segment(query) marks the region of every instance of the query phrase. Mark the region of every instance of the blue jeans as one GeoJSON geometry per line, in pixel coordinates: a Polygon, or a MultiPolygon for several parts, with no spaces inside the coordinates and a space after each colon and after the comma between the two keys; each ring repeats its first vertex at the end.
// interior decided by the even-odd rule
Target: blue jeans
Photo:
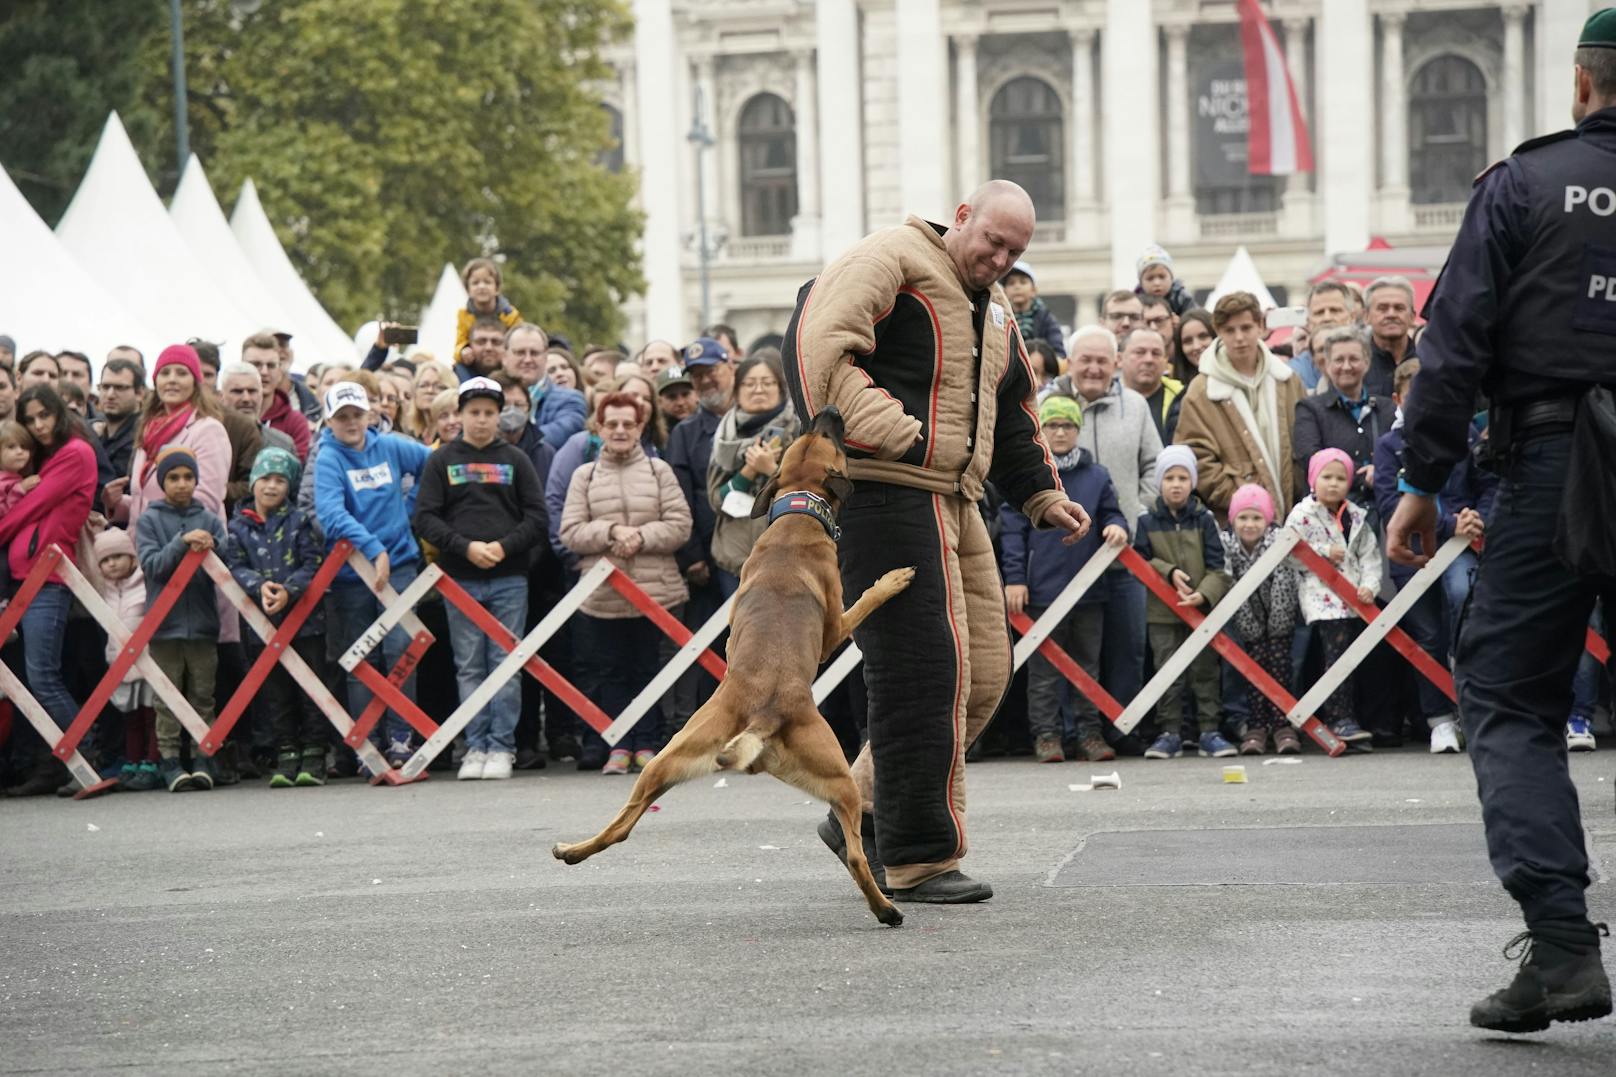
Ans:
{"type": "MultiPolygon", "coordinates": [[[[327,655],[335,662],[380,615],[382,607],[374,592],[364,583],[356,581],[338,581],[327,595],[327,655]]],[[[366,655],[365,661],[385,675],[405,652],[410,642],[410,635],[401,628],[396,628],[366,655]]],[[[411,741],[413,728],[393,711],[387,710],[371,739],[386,749],[392,745],[406,747],[411,741]]],[[[372,700],[372,693],[353,673],[346,674],[348,708],[356,721],[372,700]]],[[[405,590],[417,577],[419,565],[411,564],[392,567],[390,584],[398,592],[405,590]]],[[[415,693],[414,673],[399,687],[404,695],[413,701],[415,693]]]]}
{"type": "Polygon", "coordinates": [[[44,709],[63,731],[69,727],[78,713],[79,705],[68,692],[62,676],[62,648],[72,595],[64,585],[48,582],[38,593],[20,619],[19,628],[24,649],[25,674],[29,690],[44,709]]]}
{"type": "MultiPolygon", "coordinates": [[[[1448,657],[1454,645],[1458,617],[1470,592],[1477,561],[1474,551],[1466,551],[1450,565],[1439,580],[1438,585],[1427,590],[1405,616],[1403,625],[1408,635],[1444,667],[1451,667],[1448,657]]],[[[1452,718],[1455,705],[1421,673],[1416,673],[1421,714],[1429,723],[1452,718]]]]}
{"type": "MultiPolygon", "coordinates": [[[[445,603],[457,675],[460,701],[465,702],[509,654],[452,603],[445,603]]],[[[474,715],[465,730],[468,751],[515,752],[515,730],[521,714],[523,672],[519,671],[502,685],[491,700],[474,715]]],[[[522,576],[506,576],[483,580],[459,580],[455,581],[517,638],[522,636],[527,609],[527,579],[522,576]]]]}
{"type": "MultiPolygon", "coordinates": [[[[1600,690],[1601,666],[1598,660],[1584,650],[1581,656],[1573,689],[1572,715],[1590,719],[1598,705],[1600,690]]],[[[1604,636],[1602,609],[1596,608],[1588,626],[1600,635],[1604,636]]]]}

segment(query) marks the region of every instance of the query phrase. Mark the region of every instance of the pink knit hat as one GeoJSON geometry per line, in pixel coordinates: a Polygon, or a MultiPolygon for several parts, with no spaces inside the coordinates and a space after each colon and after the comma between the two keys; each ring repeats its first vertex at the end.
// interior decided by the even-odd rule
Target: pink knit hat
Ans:
{"type": "Polygon", "coordinates": [[[195,380],[200,382],[202,377],[199,356],[193,347],[183,344],[176,344],[164,348],[153,367],[152,373],[154,377],[158,371],[169,365],[176,364],[184,366],[192,375],[195,380]]]}
{"type": "Polygon", "coordinates": [[[1266,524],[1272,525],[1275,521],[1275,510],[1272,497],[1263,486],[1255,484],[1246,484],[1237,489],[1231,499],[1228,511],[1228,517],[1232,522],[1243,510],[1254,510],[1262,516],[1266,524]]]}
{"type": "Polygon", "coordinates": [[[134,557],[136,551],[128,532],[121,528],[109,527],[96,535],[94,542],[94,551],[97,562],[114,555],[125,554],[134,557]]]}
{"type": "Polygon", "coordinates": [[[1353,460],[1345,451],[1337,448],[1325,448],[1317,452],[1310,458],[1308,468],[1308,485],[1310,491],[1316,490],[1318,476],[1325,466],[1331,463],[1342,463],[1350,482],[1355,472],[1353,460]]]}

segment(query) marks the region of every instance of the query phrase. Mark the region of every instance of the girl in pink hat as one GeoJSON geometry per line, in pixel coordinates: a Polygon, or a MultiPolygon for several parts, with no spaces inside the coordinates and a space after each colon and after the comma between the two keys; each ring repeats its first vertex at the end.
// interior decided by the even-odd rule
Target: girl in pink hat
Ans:
{"type": "MultiPolygon", "coordinates": [[[[1288,557],[1235,613],[1235,623],[1244,649],[1276,682],[1289,688],[1292,640],[1298,615],[1297,579],[1294,561],[1288,557]]],[[[1230,530],[1222,533],[1228,569],[1236,582],[1245,576],[1272,545],[1278,533],[1272,497],[1262,485],[1247,484],[1236,489],[1229,506],[1230,530]]],[[[1249,694],[1251,714],[1238,750],[1244,755],[1262,755],[1268,750],[1270,735],[1277,754],[1299,754],[1300,738],[1278,707],[1263,694],[1253,689],[1249,694]]]]}

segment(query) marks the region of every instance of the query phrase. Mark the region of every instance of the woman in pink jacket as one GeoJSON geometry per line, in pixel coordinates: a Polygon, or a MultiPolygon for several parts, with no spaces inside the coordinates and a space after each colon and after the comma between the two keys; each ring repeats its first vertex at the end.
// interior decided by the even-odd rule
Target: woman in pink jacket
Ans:
{"type": "MultiPolygon", "coordinates": [[[[22,391],[16,412],[38,445],[35,469],[39,481],[0,520],[0,548],[5,548],[12,577],[19,586],[43,553],[54,542],[71,560],[80,534],[90,514],[98,480],[95,454],[80,424],[53,389],[38,384],[22,391]]],[[[68,691],[62,677],[61,656],[71,595],[59,576],[53,573],[22,615],[19,625],[23,642],[26,678],[30,691],[59,727],[66,730],[80,708],[68,691]]],[[[38,795],[52,792],[67,779],[66,768],[48,752],[25,783],[9,791],[12,795],[38,795]]]]}

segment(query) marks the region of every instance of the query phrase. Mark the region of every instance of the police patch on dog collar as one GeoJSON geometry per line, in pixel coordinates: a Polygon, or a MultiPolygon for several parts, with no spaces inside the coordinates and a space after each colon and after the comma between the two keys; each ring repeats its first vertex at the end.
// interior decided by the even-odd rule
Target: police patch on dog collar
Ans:
{"type": "Polygon", "coordinates": [[[809,491],[791,491],[779,495],[770,505],[767,521],[771,524],[781,517],[794,514],[808,515],[814,518],[825,528],[826,532],[833,541],[839,541],[842,531],[835,521],[834,511],[827,500],[809,491]]]}

